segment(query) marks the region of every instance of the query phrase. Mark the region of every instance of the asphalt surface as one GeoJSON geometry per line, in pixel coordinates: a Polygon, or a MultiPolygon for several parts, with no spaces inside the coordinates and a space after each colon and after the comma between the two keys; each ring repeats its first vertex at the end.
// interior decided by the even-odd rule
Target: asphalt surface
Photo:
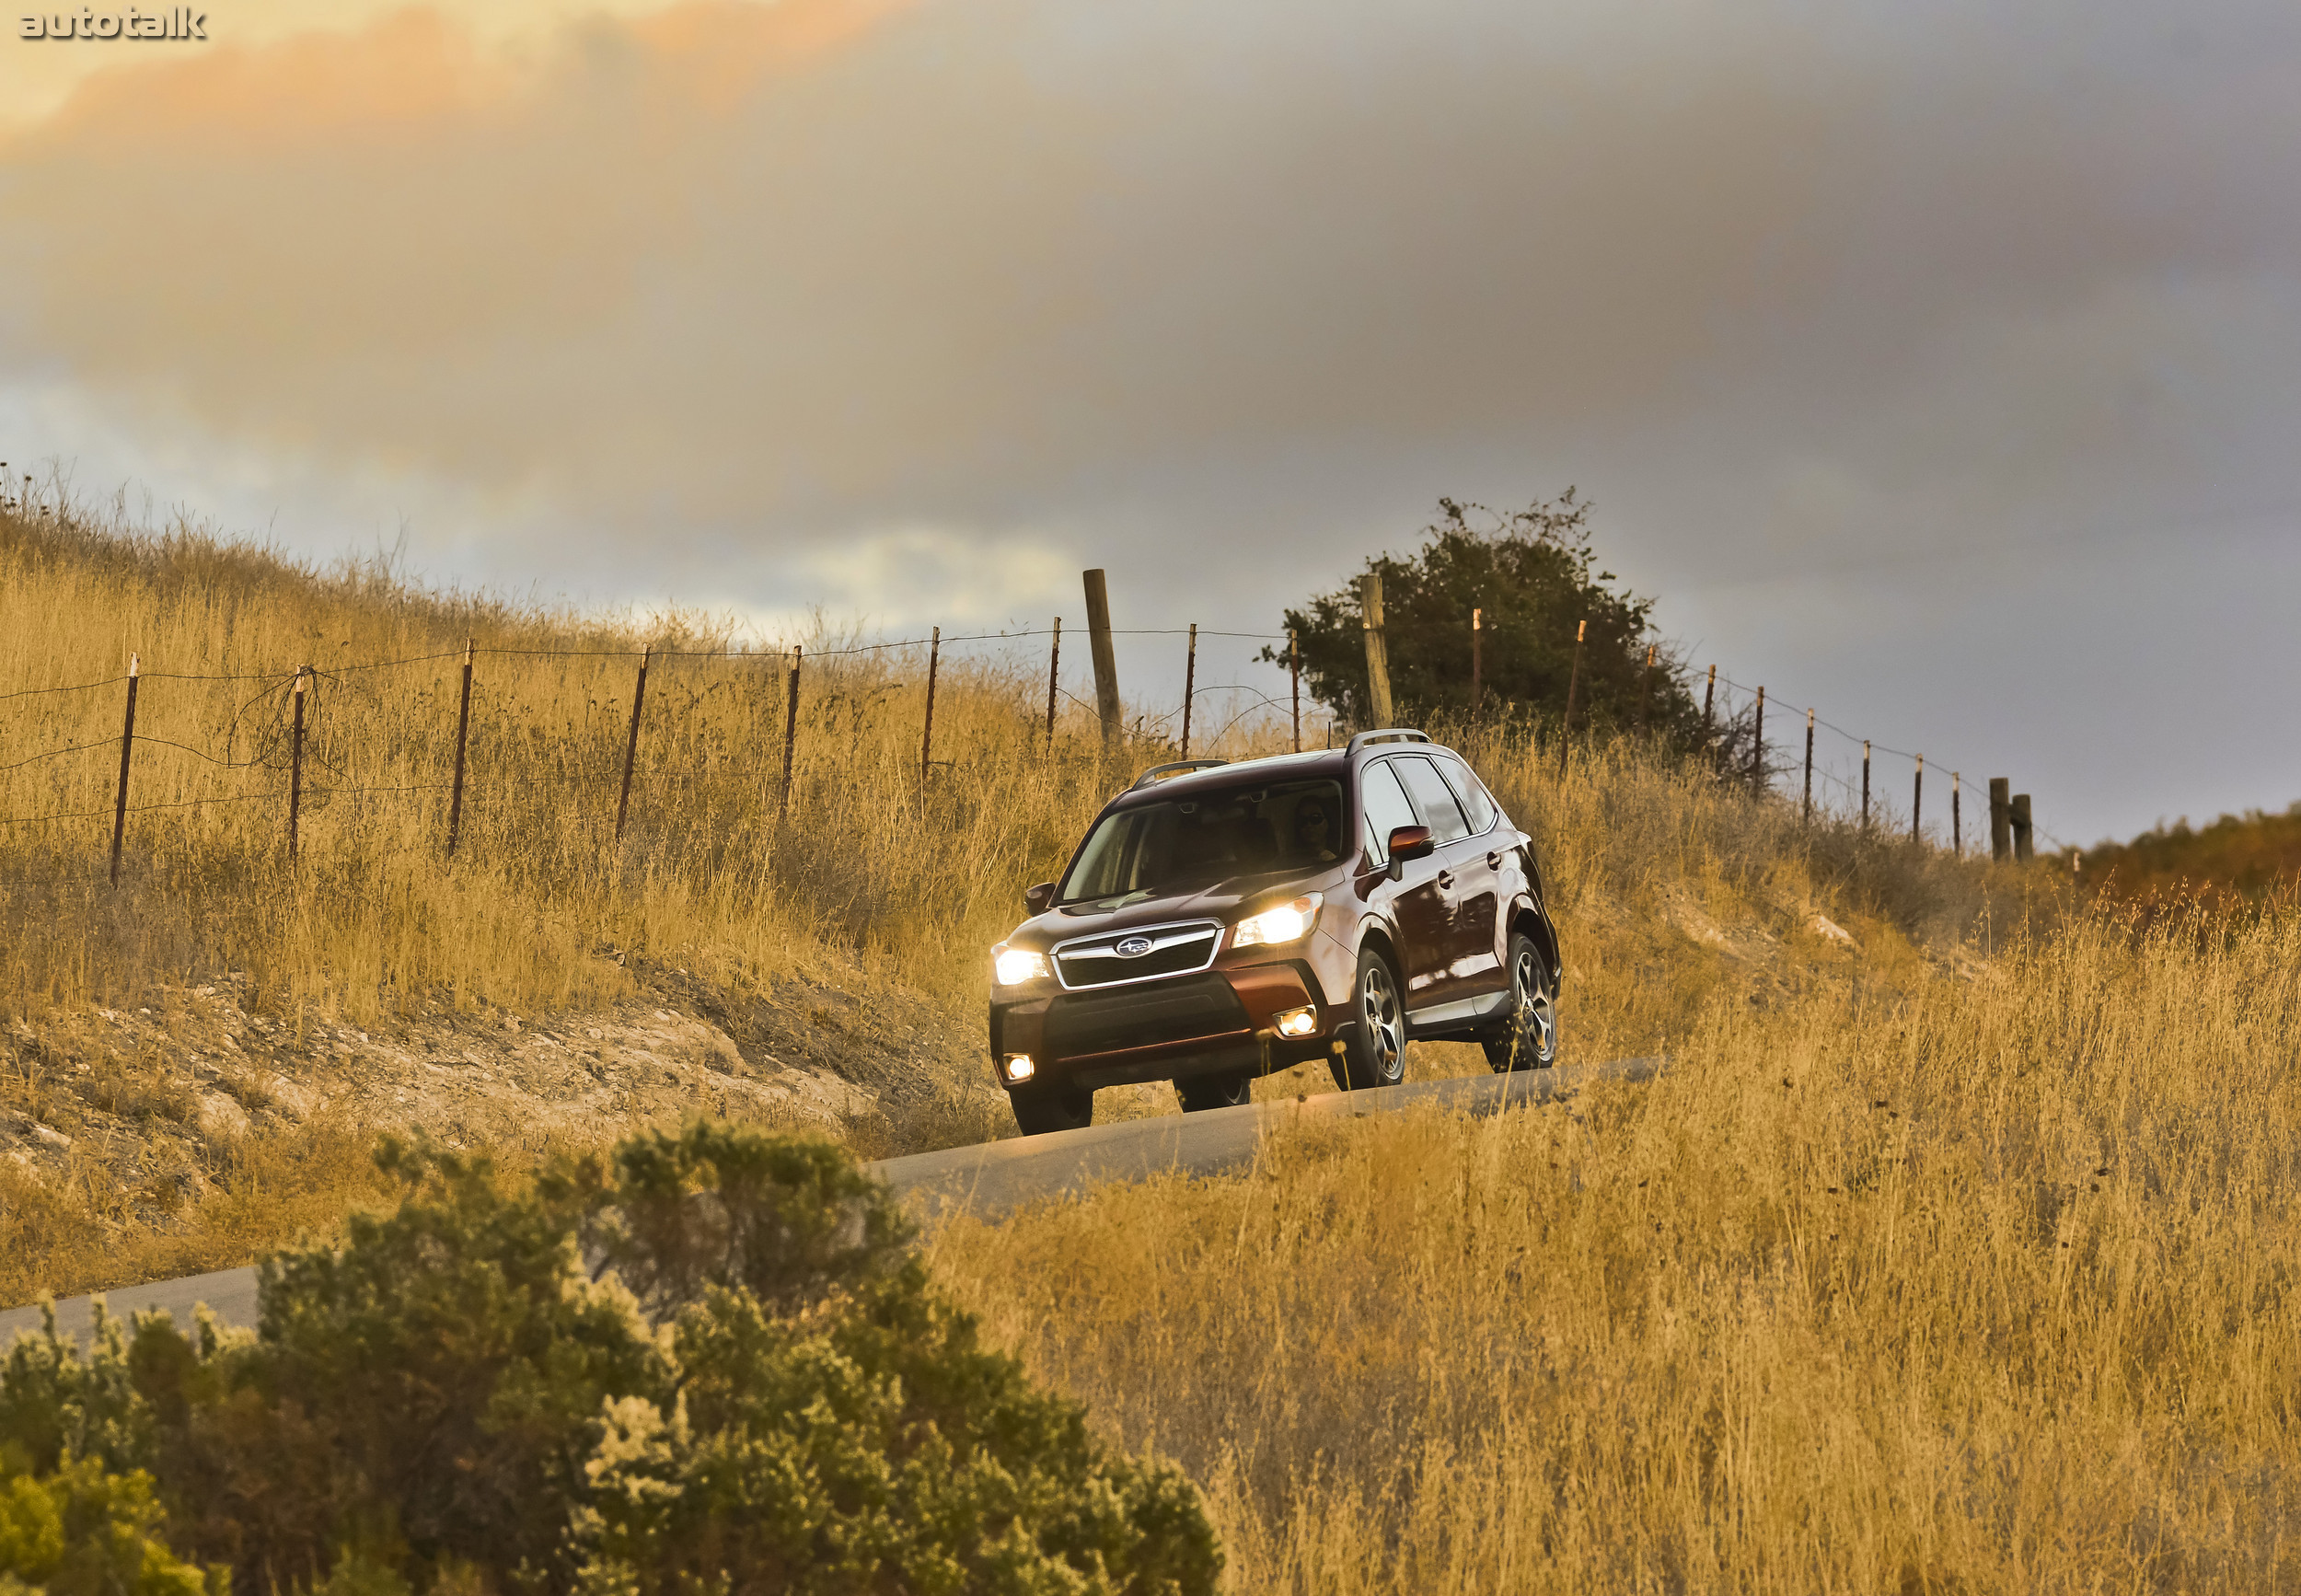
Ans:
{"type": "MultiPolygon", "coordinates": [[[[1252,1166],[1265,1126],[1286,1121],[1336,1121],[1428,1104],[1477,1116],[1568,1095],[1593,1080],[1649,1080],[1659,1067],[1655,1059],[1632,1059],[1509,1074],[1416,1082],[1382,1091],[1329,1093],[1198,1113],[1128,1121],[898,1158],[868,1165],[920,1220],[963,1213],[993,1220],[1039,1199],[1081,1191],[1096,1185],[1175,1173],[1206,1177],[1252,1166]]],[[[254,1325],[257,1318],[257,1271],[248,1266],[101,1292],[113,1315],[162,1309],[189,1329],[197,1305],[204,1303],[225,1325],[254,1325]]],[[[83,1295],[56,1302],[58,1329],[85,1342],[92,1321],[92,1298],[83,1295]]],[[[0,1312],[0,1350],[14,1342],[17,1332],[38,1333],[42,1320],[38,1304],[0,1312]]]]}

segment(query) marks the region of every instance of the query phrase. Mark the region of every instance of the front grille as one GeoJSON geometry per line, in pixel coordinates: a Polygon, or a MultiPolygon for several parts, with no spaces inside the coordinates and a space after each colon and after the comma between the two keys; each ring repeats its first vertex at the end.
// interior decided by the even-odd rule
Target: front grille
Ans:
{"type": "Polygon", "coordinates": [[[1053,957],[1059,982],[1066,990],[1084,990],[1149,980],[1207,969],[1214,961],[1223,928],[1219,922],[1204,921],[1130,929],[1080,938],[1056,945],[1053,957]],[[1121,948],[1139,942],[1150,944],[1141,953],[1121,953],[1121,948]]]}
{"type": "Polygon", "coordinates": [[[1229,982],[1217,974],[1169,984],[1091,994],[1058,996],[1049,1004],[1043,1035],[1049,1058],[1058,1058],[1228,1035],[1246,1030],[1250,1024],[1243,1007],[1229,982]]]}

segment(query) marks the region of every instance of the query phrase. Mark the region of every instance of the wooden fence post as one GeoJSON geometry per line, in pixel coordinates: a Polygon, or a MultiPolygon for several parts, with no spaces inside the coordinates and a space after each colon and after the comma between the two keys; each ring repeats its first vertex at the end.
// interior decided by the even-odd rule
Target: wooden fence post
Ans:
{"type": "Polygon", "coordinates": [[[1912,838],[1914,842],[1921,839],[1922,789],[1925,766],[1924,757],[1921,753],[1915,756],[1915,771],[1913,798],[1912,838]]]}
{"type": "Polygon", "coordinates": [[[1764,768],[1765,747],[1763,736],[1763,722],[1766,689],[1762,685],[1757,690],[1756,700],[1752,771],[1752,785],[1753,793],[1763,792],[1764,784],[1764,768]]]}
{"type": "Polygon", "coordinates": [[[295,677],[291,762],[291,787],[288,823],[288,855],[292,865],[298,859],[301,777],[301,758],[304,740],[307,665],[299,665],[295,677]]]}
{"type": "Polygon", "coordinates": [[[1714,663],[1708,669],[1704,702],[1702,734],[1703,749],[1706,753],[1711,751],[1713,723],[1713,711],[1717,667],[1714,663]]]}
{"type": "Polygon", "coordinates": [[[788,683],[786,723],[783,743],[782,776],[778,806],[778,825],[786,819],[793,773],[796,719],[799,703],[803,645],[794,645],[791,653],[788,683]]]}
{"type": "Polygon", "coordinates": [[[457,746],[451,792],[451,806],[445,852],[452,858],[459,835],[460,815],[465,785],[467,742],[474,666],[474,640],[468,638],[461,673],[461,689],[457,746]]]}
{"type": "Polygon", "coordinates": [[[1568,692],[1564,711],[1560,739],[1560,775],[1564,775],[1567,766],[1568,747],[1578,688],[1578,677],[1587,627],[1587,619],[1578,621],[1577,641],[1570,668],[1568,692]]]}
{"type": "Polygon", "coordinates": [[[640,733],[644,691],[652,653],[652,644],[644,650],[638,671],[615,832],[615,840],[619,845],[624,832],[640,733]]]}
{"type": "Polygon", "coordinates": [[[1472,635],[1471,708],[1474,715],[1479,707],[1482,694],[1482,607],[1474,607],[1472,622],[1472,635]]]}
{"type": "Polygon", "coordinates": [[[1049,681],[1046,715],[1046,748],[1050,757],[1054,750],[1058,691],[1061,619],[1058,615],[1054,619],[1050,654],[1049,681]]]}
{"type": "Polygon", "coordinates": [[[1185,683],[1183,708],[1180,758],[1188,760],[1195,681],[1197,624],[1190,622],[1186,648],[1185,683]]]}
{"type": "Polygon", "coordinates": [[[926,696],[922,741],[921,771],[922,787],[929,778],[931,765],[931,743],[935,696],[939,665],[940,627],[931,628],[930,666],[926,686],[926,696]]]}
{"type": "Polygon", "coordinates": [[[121,744],[115,815],[115,827],[110,859],[110,885],[116,889],[119,881],[140,667],[139,656],[132,653],[128,675],[125,716],[121,744]]]}
{"type": "Polygon", "coordinates": [[[1105,755],[1115,753],[1123,740],[1124,727],[1112,641],[1111,619],[1104,571],[1098,568],[1085,571],[1082,575],[1098,710],[1105,755]]]}
{"type": "Polygon", "coordinates": [[[1290,687],[1292,741],[1293,752],[1301,752],[1301,723],[1299,642],[1295,629],[1290,629],[1288,636],[1290,687]]]}
{"type": "Polygon", "coordinates": [[[1960,772],[1952,770],[1952,827],[1953,856],[1962,859],[1961,837],[1960,793],[1961,780],[1960,772]]]}
{"type": "Polygon", "coordinates": [[[1815,710],[1810,707],[1807,717],[1805,739],[1804,784],[1802,816],[1803,823],[1810,824],[1812,802],[1811,798],[1815,726],[1815,710]]]}
{"type": "Polygon", "coordinates": [[[1369,572],[1359,579],[1362,617],[1362,628],[1369,678],[1369,712],[1373,729],[1390,726],[1393,720],[1393,708],[1383,630],[1384,624],[1382,579],[1379,573],[1369,572]]]}
{"type": "Polygon", "coordinates": [[[1860,823],[1862,831],[1866,835],[1869,827],[1870,805],[1871,748],[1870,740],[1865,738],[1863,745],[1862,777],[1860,823]]]}
{"type": "Polygon", "coordinates": [[[2030,862],[2034,860],[2033,827],[2030,794],[2014,794],[2010,801],[2008,815],[2012,835],[2014,858],[2017,862],[2030,862]]]}
{"type": "Polygon", "coordinates": [[[1994,861],[2002,862],[2010,859],[2012,850],[2010,827],[2009,779],[2001,777],[1989,780],[1989,801],[1992,855],[1994,861]]]}

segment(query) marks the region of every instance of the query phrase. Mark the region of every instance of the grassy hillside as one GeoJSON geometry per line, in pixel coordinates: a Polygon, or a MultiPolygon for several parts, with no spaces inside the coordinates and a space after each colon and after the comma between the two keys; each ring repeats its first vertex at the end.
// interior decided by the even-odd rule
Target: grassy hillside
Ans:
{"type": "Polygon", "coordinates": [[[1932,966],[1880,994],[1821,981],[1761,1012],[1727,1000],[1674,1044],[1672,1070],[1650,1088],[1597,1088],[1577,1102],[1474,1123],[1433,1115],[1279,1137],[1249,1179],[1116,1187],[992,1227],[955,1224],[938,1237],[934,1266],[1042,1377],[1088,1401],[1118,1444],[1177,1458],[1206,1486],[1241,1589],[1261,1591],[2257,1591],[2301,1589],[2301,919],[2284,912],[2235,928],[2170,923],[2139,938],[2095,921],[1972,970],[1932,966]]]}
{"type": "Polygon", "coordinates": [[[2085,850],[2081,867],[2094,893],[2125,902],[2168,904],[2192,896],[2213,904],[2262,900],[2301,886],[2301,802],[2275,815],[2256,809],[2240,815],[2226,815],[2201,828],[2192,828],[2185,818],[2169,827],[2161,826],[2122,843],[2105,843],[2085,850]]]}
{"type": "MultiPolygon", "coordinates": [[[[2289,908],[2132,922],[2082,908],[2066,869],[1996,867],[1795,812],[1627,743],[1577,747],[1564,770],[1531,725],[1443,727],[1538,840],[1564,942],[1568,1056],[1671,1055],[1664,1080],[1482,1123],[1414,1116],[1277,1138],[1249,1178],[1119,1187],[932,1238],[934,1268],[1038,1374],[1088,1401],[1111,1442],[1178,1458],[1208,1490],[1242,1590],[2242,1590],[2294,1587],[2301,1238],[2294,1058],[2301,1039],[2301,925],[2289,908]]],[[[808,665],[791,819],[775,818],[780,676],[690,617],[601,620],[411,588],[372,571],[316,573],[214,541],[0,523],[0,691],[107,681],[96,690],[0,700],[0,816],[71,815],[1,830],[0,1299],[238,1260],[385,1195],[364,1155],[376,1126],[422,1124],[518,1172],[552,1149],[693,1116],[809,1113],[869,1155],[985,1134],[1001,1122],[977,1050],[986,953],[1115,782],[1168,750],[1144,744],[1107,765],[1080,721],[1045,750],[1036,659],[945,661],[934,771],[918,772],[920,660],[860,653],[808,665]],[[122,659],[145,656],[135,804],[230,803],[133,813],[119,891],[103,870],[122,659]],[[291,667],[321,665],[303,859],[286,863],[281,734],[291,667]],[[455,672],[467,635],[481,644],[465,848],[443,850],[455,672]],[[629,831],[611,836],[634,650],[659,644],[629,831]]],[[[1484,1068],[1469,1047],[1419,1045],[1409,1068],[1423,1075],[1484,1068]]],[[[1106,1093],[1098,1113],[1164,1112],[1169,1096],[1106,1093]]]]}
{"type": "MultiPolygon", "coordinates": [[[[776,819],[784,686],[780,658],[728,653],[726,636],[692,616],[597,619],[416,587],[361,566],[320,573],[206,537],[0,520],[0,738],[17,754],[1,779],[0,995],[16,1028],[0,1081],[0,1298],[231,1264],[373,1195],[361,1148],[373,1127],[419,1125],[518,1164],[551,1148],[697,1112],[767,1115],[778,1094],[876,1156],[1009,1129],[977,1056],[989,946],[1019,918],[1021,887],[1051,873],[1110,789],[1170,749],[1146,743],[1104,764],[1091,725],[1067,711],[1049,756],[1036,653],[946,655],[939,682],[935,769],[919,779],[920,651],[833,653],[840,639],[808,639],[789,819],[776,819]],[[117,890],[105,872],[126,656],[144,660],[127,842],[117,890]],[[479,645],[463,836],[452,861],[444,848],[461,649],[479,645]],[[313,663],[300,860],[286,859],[287,744],[294,667],[313,663]],[[626,837],[612,837],[632,679],[644,646],[655,653],[626,837]],[[844,1081],[868,1096],[867,1111],[822,1111],[844,1081]]],[[[1721,1005],[1766,1011],[1811,990],[1893,993],[1934,968],[1961,968],[2060,912],[2051,873],[2003,872],[1795,815],[1626,745],[1578,749],[1563,779],[1525,724],[1447,729],[1540,842],[1568,954],[1562,1012],[1577,1056],[1674,1048],[1721,1005]]],[[[1424,1075],[1483,1069],[1474,1048],[1429,1046],[1414,1063],[1424,1075]]],[[[1104,1093],[1104,1116],[1171,1110],[1161,1089],[1104,1093]]],[[[1268,728],[1228,732],[1231,754],[1276,746],[1268,728]]]]}

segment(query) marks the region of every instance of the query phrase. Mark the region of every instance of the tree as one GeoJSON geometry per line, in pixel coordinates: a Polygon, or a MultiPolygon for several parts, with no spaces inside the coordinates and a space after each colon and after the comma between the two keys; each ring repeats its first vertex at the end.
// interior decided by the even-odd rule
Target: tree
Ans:
{"type": "MultiPolygon", "coordinates": [[[[1382,576],[1385,641],[1395,713],[1409,721],[1530,711],[1555,724],[1565,712],[1578,627],[1587,621],[1575,711],[1576,726],[1602,730],[1644,726],[1684,747],[1701,741],[1702,709],[1681,658],[1659,642],[1650,677],[1646,666],[1653,601],[1617,587],[1614,572],[1597,569],[1589,520],[1592,506],[1569,487],[1561,496],[1509,514],[1441,498],[1441,518],[1425,530],[1423,547],[1411,557],[1378,556],[1364,568],[1382,576]],[[1472,613],[1482,610],[1482,701],[1472,703],[1472,613]]],[[[1354,726],[1371,724],[1359,593],[1356,581],[1285,613],[1311,692],[1354,726]]],[[[1262,658],[1285,665],[1285,653],[1266,648],[1262,658]]]]}
{"type": "Polygon", "coordinates": [[[1193,1486],[1171,1466],[1111,1455],[1075,1404],[1034,1387],[1012,1358],[980,1344],[975,1321],[935,1292],[894,1199],[835,1144],[701,1125],[629,1139],[608,1158],[569,1161],[515,1194],[486,1164],[427,1144],[387,1145],[380,1160],[408,1190],[397,1213],[351,1218],[343,1245],[306,1245],[263,1265],[260,1335],[178,1334],[163,1314],[100,1325],[90,1359],[55,1333],[18,1343],[0,1370],[0,1581],[53,1574],[133,1596],[204,1596],[195,1556],[246,1596],[303,1588],[319,1596],[690,1596],[699,1590],[1076,1592],[1083,1596],[1211,1596],[1223,1559],[1193,1486]],[[171,1551],[148,1539],[164,1508],[171,1551]]]}

